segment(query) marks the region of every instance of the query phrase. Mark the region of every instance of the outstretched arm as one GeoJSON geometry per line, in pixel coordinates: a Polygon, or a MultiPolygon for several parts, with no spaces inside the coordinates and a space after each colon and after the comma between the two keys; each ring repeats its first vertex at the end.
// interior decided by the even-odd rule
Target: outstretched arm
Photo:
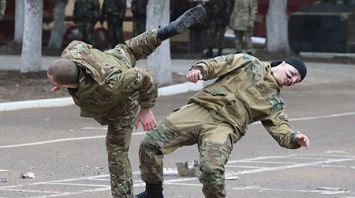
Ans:
{"type": "Polygon", "coordinates": [[[247,54],[241,53],[239,54],[233,54],[215,57],[215,58],[198,61],[197,63],[191,66],[190,70],[200,70],[202,77],[203,80],[210,80],[224,75],[230,72],[235,71],[239,69],[244,67],[250,63],[253,62],[253,64],[262,64],[259,60],[254,57],[247,54]]]}
{"type": "Polygon", "coordinates": [[[292,130],[289,125],[286,114],[285,115],[284,111],[279,111],[265,119],[261,121],[263,125],[268,131],[273,138],[278,142],[280,146],[291,149],[296,149],[303,146],[307,149],[309,148],[310,142],[309,138],[305,135],[297,131],[292,130]]]}

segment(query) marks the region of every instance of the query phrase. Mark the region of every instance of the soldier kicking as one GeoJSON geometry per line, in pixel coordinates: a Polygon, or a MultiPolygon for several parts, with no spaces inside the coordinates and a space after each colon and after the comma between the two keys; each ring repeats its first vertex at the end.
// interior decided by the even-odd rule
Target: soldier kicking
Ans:
{"type": "Polygon", "coordinates": [[[133,183],[131,167],[128,157],[128,153],[133,126],[137,128],[140,121],[145,131],[155,128],[156,122],[151,109],[154,105],[157,95],[157,88],[154,82],[152,74],[146,69],[135,68],[135,64],[138,59],[145,57],[150,54],[159,46],[162,41],[174,36],[182,33],[194,24],[201,22],[206,14],[204,8],[199,5],[187,11],[177,19],[166,26],[145,32],[127,41],[123,44],[119,44],[112,49],[103,52],[93,48],[89,44],[79,41],[72,41],[64,50],[60,59],[56,60],[50,64],[47,73],[48,79],[54,86],[50,91],[55,91],[62,88],[66,88],[76,104],[80,107],[82,117],[94,118],[98,122],[103,125],[108,125],[106,140],[106,146],[108,157],[108,164],[110,173],[112,196],[115,198],[131,198],[133,195],[133,183]]]}

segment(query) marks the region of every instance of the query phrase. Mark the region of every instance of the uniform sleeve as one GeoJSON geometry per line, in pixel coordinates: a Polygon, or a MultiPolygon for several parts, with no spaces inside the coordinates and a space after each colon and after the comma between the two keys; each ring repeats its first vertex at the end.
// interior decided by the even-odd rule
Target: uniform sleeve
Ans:
{"type": "Polygon", "coordinates": [[[203,77],[203,80],[210,80],[224,75],[235,70],[242,68],[249,64],[253,62],[258,61],[256,58],[250,55],[244,53],[240,53],[238,54],[233,54],[215,57],[215,58],[204,60],[198,62],[190,68],[190,70],[194,69],[198,69],[200,70],[203,77]]]}
{"type": "Polygon", "coordinates": [[[281,111],[277,112],[274,114],[261,121],[266,130],[268,131],[273,138],[277,141],[280,146],[291,149],[296,149],[300,147],[296,141],[294,136],[300,132],[294,131],[290,128],[287,118],[287,116],[284,111],[284,110],[281,111]]]}
{"type": "Polygon", "coordinates": [[[157,86],[154,80],[153,75],[149,70],[145,69],[138,68],[134,68],[125,71],[119,75],[115,85],[113,85],[114,89],[116,89],[116,91],[121,91],[125,94],[129,95],[138,91],[139,94],[140,104],[142,108],[150,108],[154,106],[157,96],[157,86]]]}
{"type": "Polygon", "coordinates": [[[250,14],[251,18],[252,19],[250,20],[255,22],[256,20],[256,16],[258,12],[258,1],[256,0],[252,0],[251,15],[250,14]]]}

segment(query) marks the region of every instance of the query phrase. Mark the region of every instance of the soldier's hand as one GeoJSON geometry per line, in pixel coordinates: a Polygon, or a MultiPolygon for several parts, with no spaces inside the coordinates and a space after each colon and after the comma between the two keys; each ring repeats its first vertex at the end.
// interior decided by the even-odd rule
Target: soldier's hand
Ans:
{"type": "Polygon", "coordinates": [[[297,134],[295,137],[297,143],[301,146],[306,147],[304,148],[309,149],[310,141],[308,137],[306,135],[302,134],[297,134]]]}
{"type": "Polygon", "coordinates": [[[134,125],[137,130],[138,126],[138,125],[140,121],[143,127],[144,131],[148,131],[156,127],[156,121],[152,112],[151,109],[141,109],[134,121],[134,125]]]}
{"type": "Polygon", "coordinates": [[[192,69],[194,70],[190,70],[187,74],[186,76],[188,81],[195,83],[199,80],[202,80],[203,76],[202,78],[201,71],[197,69],[192,69]]]}

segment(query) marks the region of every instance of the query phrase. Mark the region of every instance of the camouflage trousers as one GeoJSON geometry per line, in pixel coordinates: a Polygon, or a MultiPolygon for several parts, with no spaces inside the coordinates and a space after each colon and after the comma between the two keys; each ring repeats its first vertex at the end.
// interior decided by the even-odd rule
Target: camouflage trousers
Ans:
{"type": "Polygon", "coordinates": [[[173,152],[179,147],[197,144],[200,154],[199,158],[201,174],[199,179],[203,186],[202,190],[206,198],[221,198],[226,197],[225,184],[225,166],[228,160],[233,147],[233,143],[237,142],[238,138],[231,126],[225,123],[218,116],[214,115],[209,111],[196,104],[190,104],[184,106],[178,111],[171,114],[165,119],[159,122],[155,129],[147,133],[141,143],[139,152],[140,162],[140,167],[142,180],[148,183],[155,184],[159,183],[163,181],[163,159],[164,155],[173,152]]]}
{"type": "Polygon", "coordinates": [[[128,156],[128,152],[130,144],[131,136],[133,128],[133,118],[131,119],[123,119],[114,123],[109,124],[108,127],[106,139],[106,148],[108,156],[108,164],[110,173],[111,185],[112,196],[115,198],[130,198],[133,194],[133,182],[131,166],[128,156]]]}
{"type": "Polygon", "coordinates": [[[132,35],[135,36],[136,36],[144,32],[146,28],[146,19],[144,18],[134,18],[133,21],[133,28],[132,35]]]}
{"type": "Polygon", "coordinates": [[[93,44],[93,39],[94,28],[94,24],[90,22],[79,22],[77,24],[79,28],[80,37],[82,41],[87,42],[85,43],[93,44]]]}
{"type": "Polygon", "coordinates": [[[120,43],[124,43],[123,25],[123,18],[120,18],[120,16],[112,16],[108,18],[107,22],[108,26],[108,30],[110,38],[111,46],[113,47],[120,43]]]}
{"type": "Polygon", "coordinates": [[[241,30],[236,30],[234,31],[235,35],[235,45],[236,53],[247,52],[245,53],[253,52],[253,48],[252,39],[251,39],[253,31],[251,30],[239,31],[241,30]]]}
{"type": "Polygon", "coordinates": [[[208,48],[211,49],[215,48],[219,49],[223,49],[224,47],[224,37],[226,26],[226,25],[214,22],[211,22],[207,31],[208,44],[208,48]]]}

